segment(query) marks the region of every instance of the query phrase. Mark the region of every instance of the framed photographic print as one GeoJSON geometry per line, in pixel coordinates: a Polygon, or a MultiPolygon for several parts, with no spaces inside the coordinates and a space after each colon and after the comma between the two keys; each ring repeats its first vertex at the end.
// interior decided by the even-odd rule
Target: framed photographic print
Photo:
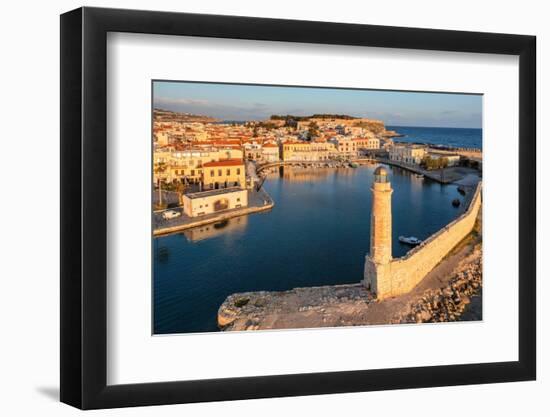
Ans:
{"type": "Polygon", "coordinates": [[[85,409],[533,380],[536,374],[535,259],[535,38],[530,36],[145,11],[83,8],[61,15],[61,401],[85,409]]]}

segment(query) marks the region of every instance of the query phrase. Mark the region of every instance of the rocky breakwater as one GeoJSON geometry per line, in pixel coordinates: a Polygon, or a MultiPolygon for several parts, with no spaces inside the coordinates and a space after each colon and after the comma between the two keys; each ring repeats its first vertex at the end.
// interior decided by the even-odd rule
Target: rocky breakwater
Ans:
{"type": "Polygon", "coordinates": [[[468,258],[464,260],[454,272],[452,277],[445,286],[439,288],[426,290],[420,297],[410,303],[392,318],[391,323],[425,323],[459,321],[466,310],[470,308],[480,309],[472,315],[477,319],[481,320],[481,303],[477,303],[473,308],[470,304],[476,298],[481,297],[482,281],[482,249],[479,245],[468,258]]]}
{"type": "Polygon", "coordinates": [[[264,291],[237,293],[229,296],[218,309],[218,325],[221,330],[228,331],[309,328],[411,323],[446,322],[464,320],[481,320],[482,260],[481,243],[465,241],[463,249],[459,249],[459,255],[452,255],[440,263],[428,277],[409,293],[403,295],[382,300],[378,300],[361,284],[338,285],[292,289],[288,291],[272,292],[264,291]],[[460,261],[455,260],[457,256],[461,257],[460,261]]]}
{"type": "Polygon", "coordinates": [[[221,330],[250,330],[319,327],[330,327],[361,324],[369,304],[374,301],[373,295],[360,284],[341,285],[303,288],[297,288],[287,291],[275,292],[259,291],[233,294],[227,298],[218,310],[218,325],[221,330]]]}

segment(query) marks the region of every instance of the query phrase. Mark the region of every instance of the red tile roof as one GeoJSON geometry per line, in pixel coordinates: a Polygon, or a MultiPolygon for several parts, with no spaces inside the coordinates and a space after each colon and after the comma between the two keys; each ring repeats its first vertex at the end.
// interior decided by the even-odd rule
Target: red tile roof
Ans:
{"type": "Polygon", "coordinates": [[[231,166],[235,166],[244,165],[244,163],[242,159],[226,159],[228,160],[223,160],[212,162],[208,162],[203,164],[203,167],[212,167],[231,166]]]}
{"type": "Polygon", "coordinates": [[[240,145],[240,141],[238,140],[229,139],[215,138],[211,138],[211,140],[206,141],[202,141],[203,144],[218,145],[240,145]]]}

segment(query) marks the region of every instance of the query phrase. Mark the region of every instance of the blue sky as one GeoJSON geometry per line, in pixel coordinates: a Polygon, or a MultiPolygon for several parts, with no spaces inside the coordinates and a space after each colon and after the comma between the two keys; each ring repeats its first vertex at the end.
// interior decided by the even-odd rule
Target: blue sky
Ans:
{"type": "Polygon", "coordinates": [[[404,92],[390,91],[334,89],[301,87],[286,87],[230,84],[177,82],[155,81],[153,85],[153,100],[155,108],[206,115],[224,120],[263,120],[274,114],[291,114],[301,116],[317,113],[333,113],[380,119],[387,125],[438,127],[453,127],[482,128],[482,95],[404,92]]]}

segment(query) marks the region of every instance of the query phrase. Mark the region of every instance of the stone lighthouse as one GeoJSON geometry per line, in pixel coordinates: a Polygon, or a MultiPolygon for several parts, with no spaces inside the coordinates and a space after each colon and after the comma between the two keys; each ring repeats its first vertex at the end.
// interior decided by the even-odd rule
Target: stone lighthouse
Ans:
{"type": "Polygon", "coordinates": [[[363,281],[367,288],[376,293],[378,298],[383,298],[391,294],[391,279],[388,279],[390,272],[392,256],[392,220],[391,199],[393,191],[388,178],[388,173],[386,169],[380,166],[374,171],[374,181],[371,188],[372,194],[372,203],[370,231],[370,251],[365,260],[364,281],[363,281]]]}

